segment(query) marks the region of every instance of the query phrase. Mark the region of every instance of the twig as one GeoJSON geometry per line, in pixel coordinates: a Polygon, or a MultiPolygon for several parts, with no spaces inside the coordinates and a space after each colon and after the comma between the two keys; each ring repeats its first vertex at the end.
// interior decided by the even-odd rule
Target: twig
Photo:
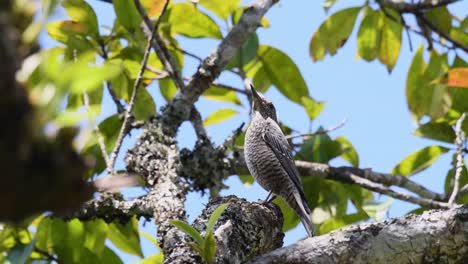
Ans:
{"type": "Polygon", "coordinates": [[[397,10],[402,13],[411,13],[424,10],[438,8],[436,7],[445,6],[461,0],[438,0],[424,1],[420,1],[416,3],[409,3],[401,1],[387,0],[382,0],[385,5],[389,7],[397,10]]]}
{"type": "Polygon", "coordinates": [[[421,205],[421,206],[431,208],[443,208],[445,209],[450,208],[450,205],[446,203],[424,198],[418,197],[397,191],[391,189],[375,183],[366,179],[360,177],[351,173],[346,174],[353,183],[358,185],[369,190],[377,192],[383,194],[405,201],[421,205]]]}
{"type": "MultiPolygon", "coordinates": [[[[152,46],[161,62],[162,62],[165,68],[173,79],[176,86],[179,90],[182,90],[186,87],[182,79],[180,71],[173,57],[168,50],[163,40],[160,35],[156,32],[155,34],[150,33],[153,37],[152,42],[152,46]]],[[[151,21],[147,15],[145,10],[141,4],[139,0],[134,0],[135,5],[143,20],[144,31],[148,36],[151,28],[151,21]]],[[[163,13],[159,18],[157,23],[159,23],[161,17],[162,17],[163,13]]]]}
{"type": "Polygon", "coordinates": [[[113,166],[111,166],[110,160],[105,143],[105,140],[99,128],[94,119],[91,115],[92,115],[89,102],[89,97],[88,95],[85,91],[83,94],[83,98],[86,109],[89,115],[89,119],[93,128],[93,130],[96,134],[98,141],[98,142],[103,158],[105,161],[108,173],[112,173],[113,169],[113,166]]]}
{"type": "Polygon", "coordinates": [[[198,139],[202,140],[204,139],[208,139],[208,135],[206,130],[203,124],[203,121],[199,112],[196,108],[197,107],[193,106],[191,111],[190,118],[189,118],[196,133],[198,139]]]}
{"type": "Polygon", "coordinates": [[[135,104],[137,92],[141,82],[148,60],[152,42],[157,31],[157,29],[170,1],[166,0],[162,10],[152,30],[146,46],[144,56],[142,61],[141,66],[134,84],[130,100],[128,106],[128,108],[125,112],[124,119],[117,139],[115,145],[114,149],[111,154],[109,158],[109,165],[111,168],[110,174],[113,174],[113,170],[116,158],[120,150],[123,140],[127,133],[129,127],[129,122],[132,116],[131,113],[135,104]]]}
{"type": "Polygon", "coordinates": [[[454,204],[459,193],[461,175],[464,164],[462,151],[465,140],[465,134],[462,128],[462,124],[465,118],[465,113],[463,113],[456,123],[455,130],[456,135],[455,144],[457,146],[456,153],[456,165],[453,181],[453,188],[452,193],[448,201],[449,205],[454,204]]]}
{"type": "Polygon", "coordinates": [[[37,248],[39,247],[34,246],[34,251],[44,256],[50,261],[55,261],[57,263],[63,263],[60,260],[48,252],[44,250],[37,248]]]}
{"type": "Polygon", "coordinates": [[[455,47],[459,48],[468,53],[468,47],[463,44],[460,42],[452,38],[451,36],[436,25],[426,18],[424,14],[420,12],[416,12],[414,13],[417,18],[418,18],[433,31],[437,33],[439,35],[452,43],[455,47]]]}
{"type": "Polygon", "coordinates": [[[245,124],[244,121],[238,128],[234,130],[230,136],[228,137],[227,138],[222,145],[218,147],[218,150],[223,151],[224,151],[234,144],[234,143],[236,139],[241,133],[245,124]]]}
{"type": "Polygon", "coordinates": [[[347,123],[347,119],[345,118],[338,124],[337,125],[324,130],[317,131],[313,133],[303,133],[295,135],[290,135],[286,136],[286,139],[292,139],[300,137],[311,137],[316,135],[328,133],[330,132],[338,129],[345,125],[347,123]]]}

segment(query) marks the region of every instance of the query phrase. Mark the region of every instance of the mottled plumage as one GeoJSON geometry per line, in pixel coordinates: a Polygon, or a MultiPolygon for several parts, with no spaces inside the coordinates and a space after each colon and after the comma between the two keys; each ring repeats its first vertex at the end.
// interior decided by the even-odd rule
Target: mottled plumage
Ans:
{"type": "Polygon", "coordinates": [[[286,139],[277,122],[276,111],[272,103],[259,93],[258,94],[252,86],[252,119],[246,134],[244,150],[245,154],[245,159],[249,170],[254,177],[263,188],[283,198],[299,217],[305,228],[309,236],[313,236],[313,226],[310,219],[310,215],[311,211],[306,201],[302,186],[301,180],[293,159],[290,147],[286,139]]]}

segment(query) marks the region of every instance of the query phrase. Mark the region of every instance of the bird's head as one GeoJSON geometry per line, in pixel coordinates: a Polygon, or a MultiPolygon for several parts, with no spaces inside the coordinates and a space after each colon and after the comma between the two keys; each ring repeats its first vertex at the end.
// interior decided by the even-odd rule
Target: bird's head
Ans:
{"type": "Polygon", "coordinates": [[[262,116],[263,118],[267,119],[268,117],[272,119],[276,122],[278,122],[277,119],[277,115],[276,110],[272,102],[264,97],[264,95],[256,91],[252,84],[251,86],[252,106],[252,113],[259,112],[262,116]]]}

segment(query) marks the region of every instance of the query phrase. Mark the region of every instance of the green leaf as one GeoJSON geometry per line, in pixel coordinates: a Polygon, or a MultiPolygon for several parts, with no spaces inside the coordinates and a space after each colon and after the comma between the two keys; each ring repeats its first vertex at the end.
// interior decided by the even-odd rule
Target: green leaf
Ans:
{"type": "Polygon", "coordinates": [[[390,198],[384,202],[380,203],[376,202],[367,202],[363,205],[362,209],[371,217],[377,221],[379,221],[384,217],[394,200],[393,198],[390,198]]]}
{"type": "Polygon", "coordinates": [[[430,9],[426,12],[425,13],[427,19],[433,23],[436,27],[440,29],[444,32],[450,32],[452,25],[451,27],[452,21],[452,16],[449,11],[448,12],[447,6],[441,6],[436,8],[430,9]]]}
{"type": "Polygon", "coordinates": [[[87,248],[94,253],[99,256],[100,256],[106,248],[104,243],[107,238],[107,233],[108,227],[104,220],[100,219],[93,220],[84,222],[84,227],[86,235],[84,241],[83,246],[87,248]]]}
{"type": "Polygon", "coordinates": [[[140,88],[137,94],[134,109],[133,111],[137,120],[145,120],[156,113],[156,106],[151,95],[149,93],[145,87],[140,87],[140,88]]]}
{"type": "MultiPolygon", "coordinates": [[[[327,134],[319,134],[311,137],[304,142],[301,147],[297,155],[298,155],[299,159],[312,162],[327,163],[332,159],[341,155],[344,153],[344,149],[342,149],[341,143],[331,139],[327,134]]],[[[321,131],[322,129],[317,130],[321,131]]]]}
{"type": "MultiPolygon", "coordinates": [[[[113,250],[106,246],[106,248],[105,246],[102,253],[100,256],[100,263],[113,264],[121,264],[123,263],[121,259],[119,257],[113,250]]],[[[97,260],[93,260],[95,264],[95,262],[97,260]]]]}
{"type": "Polygon", "coordinates": [[[395,65],[400,53],[402,34],[402,29],[403,29],[402,25],[385,16],[381,34],[380,45],[378,56],[379,61],[380,61],[387,66],[387,71],[391,72],[395,65]]]}
{"type": "Polygon", "coordinates": [[[229,205],[229,203],[225,203],[220,205],[213,211],[207,223],[206,231],[207,233],[212,231],[212,229],[216,223],[218,219],[225,210],[229,205]]]}
{"type": "Polygon", "coordinates": [[[281,197],[278,197],[272,201],[277,205],[278,206],[279,206],[282,212],[284,220],[282,230],[284,232],[288,231],[292,229],[297,226],[300,221],[300,220],[295,213],[281,197]]]}
{"type": "Polygon", "coordinates": [[[149,234],[141,230],[139,230],[139,234],[143,237],[150,241],[151,242],[160,250],[161,250],[161,248],[158,241],[152,236],[149,234]]]}
{"type": "Polygon", "coordinates": [[[362,211],[352,214],[346,214],[348,215],[334,217],[327,220],[321,224],[318,230],[318,234],[320,235],[328,233],[331,231],[341,228],[360,221],[368,219],[368,215],[363,211],[362,211]]]}
{"type": "Polygon", "coordinates": [[[277,49],[266,45],[260,45],[258,53],[258,61],[261,62],[261,68],[256,72],[256,76],[260,73],[265,75],[274,86],[284,95],[291,100],[300,104],[302,97],[308,97],[309,94],[307,86],[297,66],[288,55],[277,49]]]}
{"type": "Polygon", "coordinates": [[[244,186],[248,187],[252,186],[253,182],[254,184],[254,179],[252,175],[240,175],[238,176],[240,180],[244,185],[244,186]]]}
{"type": "Polygon", "coordinates": [[[60,219],[56,218],[52,218],[52,228],[50,232],[54,251],[55,251],[60,259],[67,263],[74,263],[79,262],[83,252],[82,247],[84,241],[85,235],[85,231],[83,223],[77,219],[74,219],[68,222],[64,222],[60,219]]]}
{"type": "Polygon", "coordinates": [[[318,102],[311,98],[312,97],[305,96],[303,97],[301,97],[301,101],[307,114],[310,120],[314,120],[322,111],[325,106],[325,102],[318,102]]]}
{"type": "Polygon", "coordinates": [[[377,57],[380,45],[381,37],[381,31],[384,21],[384,16],[381,11],[375,11],[371,8],[367,8],[363,19],[358,32],[358,36],[357,40],[358,44],[358,50],[360,57],[367,61],[372,61],[377,57]]]}
{"type": "Polygon", "coordinates": [[[118,114],[115,114],[103,120],[99,125],[99,128],[104,139],[107,151],[109,152],[113,150],[116,141],[118,137],[119,131],[122,124],[121,120],[118,116],[118,114]]]}
{"type": "Polygon", "coordinates": [[[342,149],[344,153],[340,155],[342,158],[349,162],[352,166],[357,167],[359,167],[359,157],[357,152],[351,142],[341,135],[340,137],[336,138],[335,140],[341,144],[341,149],[342,149]]]}
{"type": "MultiPolygon", "coordinates": [[[[457,156],[455,152],[452,156],[451,163],[451,168],[447,173],[445,180],[444,187],[444,192],[447,196],[448,197],[452,194],[453,190],[453,183],[452,183],[455,172],[454,168],[456,168],[457,160],[457,156]]],[[[468,184],[468,171],[466,167],[466,165],[463,165],[461,170],[460,179],[460,188],[461,188],[467,184],[468,184]]],[[[457,198],[457,202],[459,202],[463,204],[467,203],[467,199],[468,197],[466,194],[461,196],[459,195],[457,198]],[[460,201],[460,200],[464,200],[465,201],[460,201]]],[[[464,164],[466,164],[464,157],[463,159],[464,164]]]]}
{"type": "Polygon", "coordinates": [[[219,87],[221,86],[211,85],[203,94],[203,96],[208,99],[213,100],[227,102],[239,105],[241,105],[241,103],[235,91],[226,89],[227,88],[219,87]]]}
{"type": "Polygon", "coordinates": [[[159,80],[159,85],[160,91],[165,100],[169,102],[170,101],[171,101],[177,92],[177,89],[174,82],[171,78],[165,78],[159,80]]]}
{"type": "Polygon", "coordinates": [[[179,220],[169,220],[169,223],[173,225],[185,233],[193,238],[198,244],[198,245],[202,245],[204,244],[204,240],[201,236],[199,232],[193,227],[187,223],[183,221],[179,220]]]}
{"type": "Polygon", "coordinates": [[[134,264],[162,264],[164,261],[164,257],[163,253],[157,253],[159,254],[155,254],[144,259],[133,263],[134,264]]]}
{"type": "Polygon", "coordinates": [[[223,108],[223,109],[218,110],[209,115],[204,121],[204,125],[207,126],[219,123],[231,118],[239,113],[238,112],[238,111],[231,109],[227,108],[223,108]]]}
{"type": "MultiPolygon", "coordinates": [[[[52,240],[51,239],[52,221],[50,217],[46,217],[42,219],[37,227],[36,234],[36,244],[35,246],[39,249],[46,251],[49,251],[53,246],[52,240]]],[[[0,236],[0,240],[2,241],[6,240],[4,238],[0,236]]]]}
{"type": "Polygon", "coordinates": [[[198,4],[209,10],[224,20],[227,20],[228,16],[238,7],[240,0],[199,0],[198,4]]]}
{"type": "Polygon", "coordinates": [[[341,10],[328,17],[314,34],[310,42],[309,51],[313,61],[317,61],[322,60],[327,53],[334,55],[338,49],[344,45],[352,32],[357,15],[361,9],[361,7],[354,7],[341,10]]]}
{"type": "Polygon", "coordinates": [[[412,62],[408,71],[406,83],[406,94],[407,102],[409,109],[417,121],[424,115],[425,111],[424,107],[421,107],[422,103],[429,100],[427,98],[428,96],[427,91],[424,90],[422,85],[421,80],[426,68],[426,64],[423,59],[423,46],[421,45],[416,52],[413,58],[412,62]]]}
{"type": "Polygon", "coordinates": [[[188,242],[190,243],[186,243],[190,246],[197,252],[199,253],[199,255],[203,257],[203,249],[200,244],[199,244],[192,242],[188,242]]]}
{"type": "Polygon", "coordinates": [[[194,38],[199,38],[208,37],[217,39],[221,39],[222,35],[220,30],[218,26],[214,20],[196,8],[194,5],[186,3],[176,3],[168,10],[170,15],[168,21],[171,26],[171,32],[174,33],[183,35],[187,37],[194,38]]]}
{"type": "Polygon", "coordinates": [[[415,174],[420,172],[426,169],[430,166],[443,154],[449,151],[450,149],[440,146],[435,145],[433,146],[429,146],[419,150],[413,153],[405,158],[396,166],[395,166],[391,172],[392,174],[396,174],[408,177],[415,174]]]}
{"type": "Polygon", "coordinates": [[[46,29],[49,36],[54,39],[66,45],[68,49],[76,50],[80,53],[86,51],[94,49],[93,44],[87,39],[83,36],[87,33],[86,30],[86,26],[81,23],[72,21],[55,21],[47,24],[46,29]]]}
{"type": "Polygon", "coordinates": [[[455,139],[455,133],[452,127],[448,122],[444,121],[432,121],[425,124],[419,126],[412,134],[418,136],[426,138],[440,141],[448,143],[453,143],[455,139]]]}
{"type": "Polygon", "coordinates": [[[94,66],[80,67],[76,69],[75,75],[71,83],[70,88],[70,93],[79,93],[92,91],[102,87],[104,82],[112,79],[118,76],[122,72],[122,68],[116,65],[107,63],[99,66],[94,66]],[[84,75],[87,78],[83,78],[84,75]]]}
{"type": "Polygon", "coordinates": [[[87,35],[90,35],[94,37],[99,37],[98,22],[96,14],[93,9],[89,4],[82,0],[63,0],[62,4],[68,14],[74,21],[82,23],[85,27],[85,31],[87,35]]]}
{"type": "Polygon", "coordinates": [[[25,245],[23,244],[19,244],[17,245],[8,252],[7,260],[15,264],[24,264],[29,258],[34,249],[34,246],[36,242],[36,238],[34,238],[31,242],[25,245]]]}
{"type": "Polygon", "coordinates": [[[228,69],[237,68],[235,67],[240,68],[244,66],[254,59],[257,54],[257,53],[259,46],[259,41],[258,37],[256,33],[253,33],[236,53],[234,56],[225,68],[228,69]]]}
{"type": "Polygon", "coordinates": [[[142,21],[141,17],[133,1],[129,0],[113,0],[113,5],[118,21],[128,32],[132,33],[140,29],[140,25],[142,21]]]}
{"type": "Polygon", "coordinates": [[[140,240],[138,230],[138,221],[136,217],[133,217],[131,221],[124,225],[118,222],[113,222],[108,225],[109,229],[108,230],[108,237],[113,244],[118,248],[123,251],[129,254],[138,256],[143,258],[143,255],[140,244],[140,240]]]}
{"type": "Polygon", "coordinates": [[[203,246],[203,257],[207,263],[213,263],[214,258],[216,253],[216,244],[214,236],[212,232],[207,232],[207,234],[206,234],[203,246]]]}

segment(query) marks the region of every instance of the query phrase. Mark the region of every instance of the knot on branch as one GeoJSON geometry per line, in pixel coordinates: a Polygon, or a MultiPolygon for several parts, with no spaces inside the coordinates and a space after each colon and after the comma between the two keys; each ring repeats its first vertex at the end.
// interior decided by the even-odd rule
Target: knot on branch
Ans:
{"type": "Polygon", "coordinates": [[[216,194],[226,187],[221,181],[229,174],[229,161],[226,152],[220,148],[213,148],[212,142],[208,139],[203,139],[197,141],[193,151],[186,149],[181,150],[180,155],[180,159],[182,166],[179,167],[179,174],[192,181],[191,187],[196,191],[200,191],[203,193],[206,189],[210,190],[211,194],[216,194]]]}
{"type": "Polygon", "coordinates": [[[217,242],[216,263],[242,263],[254,257],[271,251],[282,246],[283,242],[284,233],[282,232],[283,218],[281,211],[275,204],[252,203],[235,196],[227,196],[213,199],[206,207],[198,218],[194,222],[193,226],[200,231],[205,230],[208,219],[216,208],[223,203],[229,203],[229,205],[220,217],[213,229],[217,242]]]}
{"type": "Polygon", "coordinates": [[[160,175],[165,175],[173,171],[180,165],[179,158],[179,153],[177,149],[176,142],[173,138],[169,136],[164,132],[162,123],[159,117],[155,117],[146,125],[143,132],[140,136],[138,142],[135,147],[129,150],[126,155],[125,160],[129,172],[134,172],[143,176],[149,186],[154,186],[157,182],[160,175]]]}

